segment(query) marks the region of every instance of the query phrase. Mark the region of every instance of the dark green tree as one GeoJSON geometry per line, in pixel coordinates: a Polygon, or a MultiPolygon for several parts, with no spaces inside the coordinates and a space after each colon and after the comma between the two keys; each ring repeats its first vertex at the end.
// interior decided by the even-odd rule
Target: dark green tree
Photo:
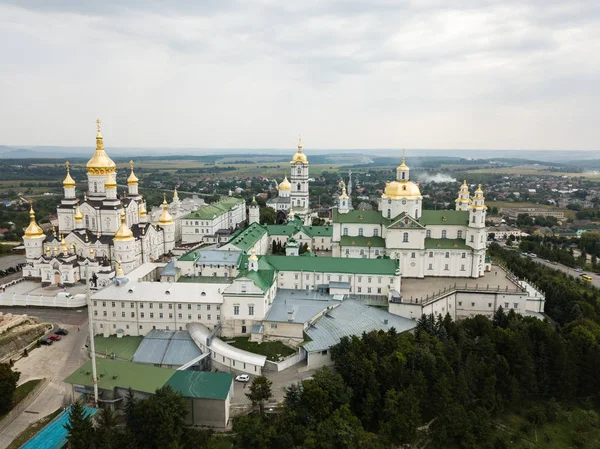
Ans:
{"type": "Polygon", "coordinates": [[[90,449],[94,443],[95,433],[91,417],[83,405],[79,402],[75,402],[68,411],[68,421],[64,426],[67,431],[67,435],[68,447],[71,449],[90,449]]]}
{"type": "Polygon", "coordinates": [[[108,407],[101,410],[96,419],[96,449],[115,449],[120,448],[118,439],[117,422],[114,414],[108,407]]]}
{"type": "Polygon", "coordinates": [[[12,370],[10,364],[6,363],[2,363],[0,366],[0,414],[6,413],[12,409],[13,399],[17,384],[20,377],[20,373],[12,370]]]}
{"type": "Polygon", "coordinates": [[[253,380],[249,388],[250,392],[246,393],[246,397],[251,400],[254,405],[258,404],[261,415],[264,411],[264,403],[269,400],[272,396],[271,385],[272,387],[272,382],[264,376],[256,376],[253,380]]]}
{"type": "Polygon", "coordinates": [[[142,447],[146,449],[175,449],[181,447],[181,440],[188,411],[187,402],[180,393],[176,392],[169,386],[165,386],[155,391],[157,392],[149,398],[137,402],[134,409],[135,437],[142,447]]]}
{"type": "Polygon", "coordinates": [[[274,209],[270,207],[262,207],[260,210],[260,223],[263,224],[272,225],[270,224],[275,224],[276,217],[276,213],[274,209]]]}

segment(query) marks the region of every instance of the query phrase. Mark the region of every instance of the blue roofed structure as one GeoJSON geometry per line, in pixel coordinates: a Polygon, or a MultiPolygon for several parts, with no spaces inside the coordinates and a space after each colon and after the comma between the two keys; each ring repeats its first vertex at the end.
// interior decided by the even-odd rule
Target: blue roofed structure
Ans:
{"type": "MultiPolygon", "coordinates": [[[[68,412],[62,412],[39,432],[22,446],[21,449],[62,449],[67,443],[67,431],[64,426],[68,423],[68,412]]],[[[94,408],[85,407],[86,415],[90,415],[93,416],[99,412],[99,410],[94,408]]]]}
{"type": "Polygon", "coordinates": [[[168,331],[155,329],[150,331],[144,338],[134,355],[133,362],[171,368],[182,366],[203,354],[202,352],[194,342],[187,331],[168,331]]]}

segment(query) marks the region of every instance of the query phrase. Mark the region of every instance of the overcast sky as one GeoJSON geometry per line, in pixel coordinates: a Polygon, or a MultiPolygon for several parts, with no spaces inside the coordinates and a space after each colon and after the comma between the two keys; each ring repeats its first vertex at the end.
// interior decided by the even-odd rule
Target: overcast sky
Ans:
{"type": "Polygon", "coordinates": [[[293,148],[300,132],[306,148],[465,148],[598,149],[600,116],[600,1],[556,0],[394,0],[289,1],[285,0],[101,0],[0,0],[0,145],[94,145],[95,119],[102,119],[106,147],[293,148]]]}

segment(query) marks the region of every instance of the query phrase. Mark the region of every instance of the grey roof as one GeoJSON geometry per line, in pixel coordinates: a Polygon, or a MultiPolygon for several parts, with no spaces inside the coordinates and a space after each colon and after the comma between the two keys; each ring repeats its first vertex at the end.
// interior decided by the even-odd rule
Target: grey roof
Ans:
{"type": "Polygon", "coordinates": [[[285,204],[290,204],[291,200],[291,198],[289,197],[280,197],[278,196],[267,200],[266,204],[276,204],[280,203],[285,204]]]}
{"type": "Polygon", "coordinates": [[[221,250],[200,250],[198,256],[196,260],[196,264],[213,265],[237,265],[242,252],[234,250],[227,251],[221,250]]]}
{"type": "Polygon", "coordinates": [[[201,355],[201,351],[186,331],[173,331],[151,330],[142,341],[134,355],[133,362],[137,363],[157,365],[166,365],[181,366],[201,355]]]}
{"type": "Polygon", "coordinates": [[[399,332],[404,332],[416,327],[416,321],[398,316],[377,308],[366,306],[358,300],[348,299],[343,301],[336,307],[321,317],[306,329],[306,333],[313,340],[304,344],[304,349],[309,352],[313,352],[325,350],[338,343],[342,337],[354,335],[361,336],[363,332],[369,332],[375,330],[388,330],[393,327],[399,332]]]}
{"type": "Polygon", "coordinates": [[[178,270],[175,265],[175,262],[176,261],[172,260],[165,266],[161,275],[164,276],[176,276],[178,270]]]}
{"type": "Polygon", "coordinates": [[[271,322],[284,322],[305,323],[313,317],[329,307],[339,304],[339,301],[333,300],[331,295],[314,291],[297,290],[289,289],[278,289],[270,309],[265,317],[264,321],[271,322]],[[293,311],[293,321],[288,321],[288,311],[293,311]]]}

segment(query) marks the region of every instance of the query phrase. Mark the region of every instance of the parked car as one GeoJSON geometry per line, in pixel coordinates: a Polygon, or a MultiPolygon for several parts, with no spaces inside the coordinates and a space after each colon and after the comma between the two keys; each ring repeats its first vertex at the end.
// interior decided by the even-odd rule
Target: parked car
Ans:
{"type": "Polygon", "coordinates": [[[246,374],[242,374],[235,377],[235,380],[239,382],[248,382],[250,378],[250,376],[246,374]]]}
{"type": "Polygon", "coordinates": [[[41,345],[52,345],[53,341],[49,339],[45,338],[43,338],[39,341],[41,345]]]}
{"type": "Polygon", "coordinates": [[[54,333],[57,335],[65,336],[69,334],[68,330],[61,328],[60,328],[54,333]]]}
{"type": "Polygon", "coordinates": [[[575,271],[578,273],[582,273],[583,271],[584,270],[580,268],[576,268],[575,271]]]}
{"type": "Polygon", "coordinates": [[[61,340],[61,336],[54,334],[50,336],[49,335],[48,339],[54,341],[59,341],[61,340]]]}

